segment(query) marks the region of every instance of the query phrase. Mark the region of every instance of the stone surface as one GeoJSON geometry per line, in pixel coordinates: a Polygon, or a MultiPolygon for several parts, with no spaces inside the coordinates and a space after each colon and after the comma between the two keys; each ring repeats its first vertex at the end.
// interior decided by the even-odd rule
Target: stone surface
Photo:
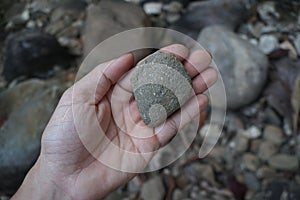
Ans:
{"type": "Polygon", "coordinates": [[[144,123],[150,127],[155,127],[162,123],[164,120],[182,106],[191,96],[192,89],[191,86],[191,79],[182,64],[174,55],[160,52],[157,52],[147,58],[137,66],[131,78],[131,82],[135,98],[138,106],[139,112],[144,123]]]}
{"type": "Polygon", "coordinates": [[[284,154],[279,154],[272,156],[268,161],[269,165],[273,168],[280,170],[289,171],[297,171],[299,167],[299,163],[297,157],[295,156],[284,154]]]}
{"type": "Polygon", "coordinates": [[[246,137],[250,139],[255,139],[261,136],[261,130],[257,127],[253,125],[254,126],[251,126],[244,131],[242,131],[242,134],[246,137]]]}
{"type": "Polygon", "coordinates": [[[67,65],[69,56],[64,48],[60,46],[56,39],[52,36],[38,31],[22,31],[11,35],[7,38],[5,46],[4,55],[4,65],[3,74],[7,81],[11,81],[15,78],[19,76],[26,76],[30,77],[34,76],[38,76],[47,72],[52,69],[55,64],[62,65],[67,65]]]}
{"type": "Polygon", "coordinates": [[[239,153],[243,153],[244,152],[248,149],[249,145],[249,139],[243,135],[238,133],[233,139],[230,143],[230,145],[234,146],[234,148],[235,152],[239,153]]]}
{"type": "Polygon", "coordinates": [[[204,29],[199,36],[197,41],[212,53],[214,61],[215,61],[219,69],[223,79],[227,96],[227,102],[228,108],[233,109],[241,108],[256,99],[260,93],[265,83],[267,76],[268,61],[266,56],[257,48],[228,29],[222,26],[211,26],[204,29]]]}
{"type": "Polygon", "coordinates": [[[59,43],[63,46],[68,48],[70,54],[78,56],[79,55],[81,56],[83,52],[82,42],[80,38],[84,25],[85,14],[87,3],[82,0],[72,1],[74,0],[63,0],[56,3],[54,3],[52,11],[49,18],[49,22],[45,28],[45,32],[49,33],[57,37],[59,43]]]}
{"type": "Polygon", "coordinates": [[[164,199],[165,194],[165,190],[162,179],[160,176],[154,176],[146,182],[144,183],[141,189],[141,195],[142,199],[147,200],[160,200],[164,199]]]}
{"type": "Polygon", "coordinates": [[[120,0],[111,1],[109,0],[103,0],[96,5],[92,5],[88,7],[87,11],[87,15],[86,24],[83,37],[84,47],[84,56],[88,55],[89,52],[97,45],[101,42],[113,35],[132,28],[136,28],[150,25],[150,23],[142,8],[136,5],[120,0]]]}
{"type": "Polygon", "coordinates": [[[277,127],[278,126],[269,125],[265,127],[264,132],[264,139],[276,145],[281,145],[284,141],[284,136],[282,131],[281,128],[277,127]]]}
{"type": "Polygon", "coordinates": [[[260,183],[257,179],[253,173],[246,172],[244,176],[245,176],[245,183],[248,189],[253,191],[257,191],[261,188],[261,184],[260,183]]]}
{"type": "Polygon", "coordinates": [[[242,22],[246,19],[247,13],[245,8],[245,4],[238,0],[225,0],[221,1],[215,0],[210,1],[198,1],[194,3],[189,4],[187,10],[183,16],[171,26],[171,28],[179,31],[184,33],[188,33],[192,37],[196,39],[199,32],[201,30],[205,27],[212,25],[217,25],[215,24],[224,25],[233,30],[242,22]]]}
{"type": "Polygon", "coordinates": [[[262,142],[259,147],[258,152],[258,156],[262,161],[266,161],[278,151],[278,147],[272,143],[268,142],[262,142]]]}
{"type": "Polygon", "coordinates": [[[274,178],[276,175],[276,171],[273,169],[269,167],[265,166],[264,166],[260,168],[259,168],[256,173],[256,177],[260,179],[270,178],[274,178]]]}
{"type": "Polygon", "coordinates": [[[190,181],[196,184],[197,183],[201,180],[203,180],[203,179],[207,181],[214,186],[217,186],[217,182],[216,184],[213,168],[210,165],[206,164],[196,163],[192,163],[184,169],[184,170],[190,181]]]}
{"type": "Polygon", "coordinates": [[[242,163],[242,167],[247,169],[251,171],[256,171],[258,168],[260,164],[260,162],[258,158],[258,157],[253,154],[249,153],[245,153],[247,154],[244,154],[242,163]]]}
{"type": "Polygon", "coordinates": [[[300,186],[294,183],[289,180],[282,179],[282,180],[275,179],[271,181],[263,188],[263,189],[261,193],[260,193],[254,198],[252,199],[263,200],[296,200],[300,199],[300,186]]]}
{"type": "Polygon", "coordinates": [[[172,199],[175,200],[182,200],[182,199],[187,197],[188,196],[179,189],[175,189],[172,195],[172,199]]]}
{"type": "Polygon", "coordinates": [[[298,23],[297,25],[297,18],[299,11],[300,6],[299,1],[291,1],[279,0],[277,1],[263,1],[261,2],[256,6],[258,15],[263,22],[267,25],[266,28],[270,29],[265,31],[267,32],[293,32],[293,31],[298,29],[300,24],[298,23]]]}
{"type": "Polygon", "coordinates": [[[272,52],[274,50],[279,47],[279,44],[277,38],[272,35],[264,35],[260,37],[258,46],[261,51],[266,54],[268,54],[272,52]]]}
{"type": "Polygon", "coordinates": [[[2,122],[0,124],[0,179],[5,181],[0,181],[0,190],[14,190],[18,188],[25,175],[35,161],[40,152],[40,140],[44,129],[58,101],[59,97],[62,92],[60,87],[63,87],[53,83],[48,84],[45,82],[33,79],[22,83],[1,93],[0,96],[0,118],[2,122]]]}

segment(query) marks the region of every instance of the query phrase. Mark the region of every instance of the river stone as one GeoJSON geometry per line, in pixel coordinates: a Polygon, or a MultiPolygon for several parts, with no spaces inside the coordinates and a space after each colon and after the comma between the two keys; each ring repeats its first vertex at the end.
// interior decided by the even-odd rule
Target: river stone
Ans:
{"type": "MultiPolygon", "coordinates": [[[[210,51],[223,79],[227,98],[227,107],[230,109],[239,109],[256,100],[259,96],[267,80],[268,66],[268,59],[258,48],[242,38],[234,32],[226,27],[218,25],[215,25],[204,28],[198,38],[198,42],[207,50],[210,51]]],[[[256,132],[260,130],[253,129],[252,131],[256,132]]]]}
{"type": "Polygon", "coordinates": [[[137,66],[132,76],[131,81],[135,98],[137,102],[139,112],[142,119],[145,124],[150,127],[155,127],[162,123],[164,120],[182,106],[192,95],[191,78],[180,61],[172,54],[157,52],[148,57],[137,66]]]}
{"type": "Polygon", "coordinates": [[[282,154],[277,154],[279,155],[272,156],[268,161],[269,165],[273,168],[280,170],[289,171],[297,171],[299,167],[299,163],[297,157],[292,155],[282,154]]]}

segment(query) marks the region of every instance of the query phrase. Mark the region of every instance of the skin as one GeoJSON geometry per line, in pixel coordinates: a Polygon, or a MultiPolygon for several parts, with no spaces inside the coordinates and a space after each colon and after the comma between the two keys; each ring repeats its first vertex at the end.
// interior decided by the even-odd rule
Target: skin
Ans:
{"type": "Polygon", "coordinates": [[[181,45],[174,44],[161,49],[160,51],[172,53],[181,60],[192,79],[192,84],[196,95],[185,104],[182,109],[168,118],[163,126],[152,129],[144,125],[139,115],[136,103],[132,97],[132,89],[130,83],[130,78],[134,64],[134,58],[132,54],[126,54],[117,59],[98,66],[64,93],[56,109],[43,134],[41,142],[41,152],[37,161],[27,175],[22,185],[12,199],[100,199],[117,188],[125,184],[136,175],[135,171],[141,172],[154,155],[155,151],[165,144],[185,125],[198,117],[208,104],[208,98],[202,93],[217,80],[217,72],[208,66],[211,62],[211,55],[205,51],[196,51],[189,55],[188,49],[181,45]],[[134,157],[129,155],[124,151],[117,151],[111,148],[110,141],[121,149],[135,153],[134,157]],[[112,169],[98,160],[109,160],[115,167],[124,171],[112,169]],[[113,101],[117,101],[116,108],[111,105],[113,101]],[[138,138],[139,135],[146,135],[146,138],[138,138]],[[119,114],[113,116],[112,109],[119,114]],[[123,97],[114,99],[113,90],[117,97],[123,97]]]}

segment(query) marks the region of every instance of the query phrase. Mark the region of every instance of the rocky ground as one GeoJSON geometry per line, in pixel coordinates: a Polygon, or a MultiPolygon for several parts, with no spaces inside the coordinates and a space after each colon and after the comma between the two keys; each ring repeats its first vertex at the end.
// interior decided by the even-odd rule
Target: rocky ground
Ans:
{"type": "MultiPolygon", "coordinates": [[[[0,4],[0,41],[1,47],[0,76],[0,199],[6,199],[15,192],[30,167],[34,162],[39,152],[41,134],[64,89],[72,84],[81,61],[95,45],[112,35],[134,27],[153,26],[172,28],[188,35],[198,41],[211,52],[220,71],[226,88],[228,109],[225,125],[218,143],[210,154],[202,160],[197,157],[204,130],[209,126],[206,122],[187,152],[176,162],[158,171],[139,175],[126,185],[104,198],[108,200],[119,199],[139,199],[152,200],[165,199],[184,200],[193,199],[221,200],[231,199],[242,200],[246,199],[289,200],[300,199],[300,135],[299,122],[300,96],[300,2],[296,0],[279,0],[275,1],[253,0],[216,0],[200,1],[178,0],[174,1],[136,0],[119,1],[97,0],[30,0],[2,0],[0,4]]],[[[167,152],[160,157],[169,156],[167,152]]]]}

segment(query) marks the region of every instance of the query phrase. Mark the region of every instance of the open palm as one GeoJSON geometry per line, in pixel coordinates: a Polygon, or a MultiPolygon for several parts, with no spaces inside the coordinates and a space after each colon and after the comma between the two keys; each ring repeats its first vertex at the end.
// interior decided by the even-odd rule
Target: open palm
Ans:
{"type": "Polygon", "coordinates": [[[203,92],[216,81],[217,77],[216,71],[209,67],[212,58],[206,51],[197,51],[190,55],[187,49],[181,45],[172,45],[159,50],[175,54],[183,63],[193,80],[192,84],[196,95],[185,104],[183,108],[168,118],[164,125],[154,129],[145,126],[139,115],[136,103],[132,95],[132,89],[130,85],[130,78],[134,61],[133,54],[127,54],[115,60],[100,65],[64,93],[43,135],[41,154],[38,160],[39,166],[50,180],[68,196],[74,199],[99,199],[111,191],[130,180],[138,172],[142,172],[153,156],[156,150],[166,143],[185,125],[197,117],[206,106],[208,101],[203,92]]]}

